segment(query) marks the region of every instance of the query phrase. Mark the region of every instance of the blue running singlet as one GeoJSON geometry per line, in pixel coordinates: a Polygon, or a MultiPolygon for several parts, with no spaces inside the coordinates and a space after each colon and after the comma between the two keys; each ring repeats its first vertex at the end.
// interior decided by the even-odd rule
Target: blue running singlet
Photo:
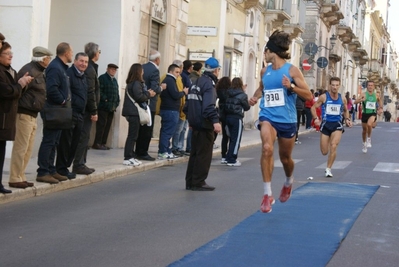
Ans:
{"type": "Polygon", "coordinates": [[[285,63],[280,69],[274,70],[272,69],[272,65],[267,66],[266,70],[262,78],[263,87],[262,97],[260,103],[260,108],[259,117],[265,117],[274,122],[283,123],[297,123],[297,119],[296,102],[297,95],[285,88],[282,84],[283,75],[287,76],[291,81],[292,79],[289,73],[290,67],[293,65],[289,63],[285,63]]]}
{"type": "Polygon", "coordinates": [[[326,92],[326,100],[324,104],[323,102],[322,109],[322,121],[333,122],[341,122],[342,118],[343,108],[343,101],[340,93],[338,93],[338,98],[337,100],[333,100],[330,95],[329,92],[326,92]]]}

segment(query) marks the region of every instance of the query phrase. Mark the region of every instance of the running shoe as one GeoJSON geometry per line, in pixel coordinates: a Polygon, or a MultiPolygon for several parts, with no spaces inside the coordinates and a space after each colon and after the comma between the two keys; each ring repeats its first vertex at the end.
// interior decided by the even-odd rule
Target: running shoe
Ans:
{"type": "Polygon", "coordinates": [[[367,143],[365,142],[364,141],[362,151],[363,153],[367,153],[367,143]]]}
{"type": "Polygon", "coordinates": [[[241,166],[241,162],[237,160],[235,163],[227,163],[227,166],[232,166],[237,167],[241,166]]]}
{"type": "Polygon", "coordinates": [[[222,158],[221,160],[221,164],[227,164],[226,158],[222,158]]]}
{"type": "Polygon", "coordinates": [[[367,142],[366,142],[367,144],[367,148],[371,148],[372,147],[371,142],[371,138],[367,138],[367,142]]]}
{"type": "Polygon", "coordinates": [[[333,177],[333,173],[332,175],[331,170],[330,168],[326,168],[325,173],[325,177],[333,177]]]}
{"type": "Polygon", "coordinates": [[[164,153],[158,153],[158,159],[163,160],[167,160],[179,158],[177,156],[172,153],[168,153],[166,152],[164,153]]]}
{"type": "Polygon", "coordinates": [[[261,209],[260,207],[261,212],[266,213],[268,213],[272,211],[272,206],[275,202],[273,196],[264,195],[261,204],[261,209]]]}
{"type": "Polygon", "coordinates": [[[287,201],[290,197],[292,192],[292,184],[291,184],[288,186],[284,184],[280,194],[279,200],[283,203],[287,201]]]}
{"type": "Polygon", "coordinates": [[[128,160],[125,160],[123,161],[123,165],[130,166],[138,166],[142,164],[140,163],[133,158],[132,158],[128,160]]]}

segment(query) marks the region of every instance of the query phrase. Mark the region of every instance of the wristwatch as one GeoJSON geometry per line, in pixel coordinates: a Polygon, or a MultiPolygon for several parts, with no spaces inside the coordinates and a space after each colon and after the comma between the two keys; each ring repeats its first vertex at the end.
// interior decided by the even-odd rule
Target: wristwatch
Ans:
{"type": "Polygon", "coordinates": [[[293,90],[296,86],[294,83],[291,83],[290,88],[293,90]]]}

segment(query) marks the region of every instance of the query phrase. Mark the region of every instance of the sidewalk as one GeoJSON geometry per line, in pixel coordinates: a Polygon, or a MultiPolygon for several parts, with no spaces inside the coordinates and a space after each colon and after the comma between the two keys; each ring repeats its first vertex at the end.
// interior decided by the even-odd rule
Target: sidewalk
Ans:
{"type": "MultiPolygon", "coordinates": [[[[150,170],[159,167],[167,165],[171,165],[188,161],[189,157],[187,156],[171,160],[142,161],[142,165],[136,167],[130,166],[125,166],[122,164],[123,158],[123,148],[106,150],[99,150],[89,149],[87,157],[87,166],[95,168],[95,172],[89,175],[78,175],[75,179],[62,182],[53,185],[45,183],[36,182],[37,157],[31,158],[27,168],[26,174],[28,181],[35,183],[34,187],[30,187],[25,189],[10,188],[13,192],[10,194],[0,194],[0,204],[29,198],[81,186],[105,180],[150,170]]],[[[251,130],[244,130],[240,147],[241,149],[262,144],[261,142],[258,130],[253,129],[251,130]]],[[[3,185],[8,189],[10,158],[5,160],[3,176],[3,185]]],[[[156,158],[158,149],[158,139],[153,139],[150,145],[149,154],[156,158]]],[[[221,157],[220,148],[213,150],[213,157],[221,157]]],[[[298,134],[303,134],[308,132],[302,125],[298,134]]],[[[219,136],[216,143],[220,146],[221,136],[219,136]]]]}

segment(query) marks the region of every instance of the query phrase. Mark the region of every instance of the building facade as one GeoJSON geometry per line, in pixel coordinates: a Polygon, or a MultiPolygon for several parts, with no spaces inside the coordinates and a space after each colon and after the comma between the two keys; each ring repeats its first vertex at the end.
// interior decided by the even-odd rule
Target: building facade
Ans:
{"type": "MultiPolygon", "coordinates": [[[[119,65],[117,76],[122,102],[126,85],[125,80],[130,67],[134,63],[146,63],[150,48],[160,51],[162,56],[160,69],[161,75],[166,73],[167,67],[175,59],[204,62],[209,56],[218,58],[222,66],[221,76],[241,77],[247,86],[247,94],[251,97],[261,81],[260,72],[263,65],[263,51],[268,38],[275,29],[287,31],[292,36],[291,56],[290,63],[300,66],[311,89],[327,89],[330,76],[338,76],[342,78],[342,93],[348,91],[352,94],[360,95],[365,79],[373,80],[385,96],[389,109],[397,109],[397,96],[399,92],[397,84],[397,56],[395,48],[390,45],[390,37],[386,25],[389,8],[389,0],[109,0],[105,1],[89,0],[0,0],[0,20],[1,30],[14,50],[13,67],[17,70],[26,63],[30,61],[32,48],[39,45],[47,47],[54,52],[58,43],[67,42],[71,44],[75,53],[82,51],[87,42],[99,43],[102,53],[98,62],[100,75],[105,72],[108,62],[119,65]],[[310,70],[305,70],[304,66],[310,66],[310,70]]],[[[108,143],[111,147],[123,147],[127,132],[127,122],[121,115],[121,106],[116,113],[108,143]]],[[[253,123],[257,119],[258,107],[252,107],[245,115],[244,122],[247,128],[253,127],[253,123]]],[[[158,136],[159,120],[157,117],[154,136],[158,136]]],[[[41,135],[37,133],[36,152],[40,143],[41,135]]],[[[37,132],[41,133],[41,121],[37,132]]]]}

